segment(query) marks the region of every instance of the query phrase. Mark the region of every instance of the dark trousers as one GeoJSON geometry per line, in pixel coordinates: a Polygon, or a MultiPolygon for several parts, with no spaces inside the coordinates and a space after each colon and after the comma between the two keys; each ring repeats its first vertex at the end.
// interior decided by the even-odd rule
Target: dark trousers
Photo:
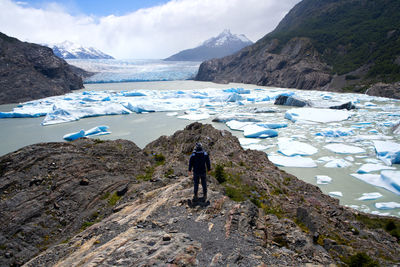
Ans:
{"type": "Polygon", "coordinates": [[[199,181],[200,179],[201,181],[203,191],[203,194],[206,195],[207,193],[207,188],[206,173],[202,174],[198,174],[194,173],[193,177],[194,183],[194,194],[196,197],[198,193],[199,181]]]}

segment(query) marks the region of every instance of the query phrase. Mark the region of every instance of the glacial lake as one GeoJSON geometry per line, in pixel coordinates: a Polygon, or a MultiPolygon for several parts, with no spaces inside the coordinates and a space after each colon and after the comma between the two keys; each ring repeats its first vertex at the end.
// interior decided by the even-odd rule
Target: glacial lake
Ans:
{"type": "MultiPolygon", "coordinates": [[[[280,138],[285,137],[311,145],[317,149],[317,153],[305,157],[313,160],[317,166],[312,168],[294,167],[279,167],[311,184],[318,185],[324,193],[340,192],[342,196],[336,196],[343,205],[351,206],[360,210],[373,213],[400,216],[400,208],[386,209],[377,209],[375,203],[400,202],[400,196],[386,189],[372,185],[352,176],[365,163],[384,164],[376,155],[372,139],[378,135],[400,144],[400,136],[392,133],[391,126],[400,120],[400,101],[353,94],[338,94],[327,92],[293,90],[263,87],[255,85],[235,84],[222,85],[206,82],[184,81],[168,81],[164,82],[143,82],[86,84],[85,89],[73,92],[78,93],[89,91],[101,92],[106,91],[155,91],[160,92],[181,91],[182,93],[198,91],[200,96],[210,92],[233,88],[242,88],[251,90],[252,96],[268,92],[294,92],[295,96],[310,100],[319,105],[325,101],[336,100],[341,103],[353,101],[359,109],[349,112],[351,116],[346,120],[324,123],[295,123],[285,118],[285,113],[295,107],[273,105],[273,101],[258,101],[244,95],[244,100],[209,106],[206,105],[198,109],[184,109],[172,111],[122,115],[102,116],[86,118],[71,122],[42,126],[43,117],[31,118],[0,118],[0,139],[0,155],[4,155],[27,145],[42,142],[61,142],[65,134],[102,125],[108,125],[112,134],[95,137],[102,139],[125,139],[133,141],[141,148],[162,135],[170,135],[194,121],[177,117],[189,114],[210,114],[203,119],[200,116],[198,121],[211,124],[216,128],[230,131],[239,138],[245,148],[251,147],[264,151],[270,156],[280,156],[278,142],[280,138]],[[288,127],[276,129],[278,137],[261,139],[249,138],[244,139],[243,132],[230,129],[224,122],[211,122],[217,115],[234,116],[241,114],[251,114],[256,109],[272,109],[274,113],[260,113],[254,115],[261,117],[263,122],[274,123],[285,123],[288,127]],[[346,144],[364,149],[363,153],[346,154],[336,153],[326,148],[326,144],[346,144]],[[338,129],[339,127],[353,131],[349,136],[330,137],[316,135],[327,129],[338,129]],[[383,196],[374,200],[357,200],[364,193],[378,192],[383,196]],[[317,184],[317,175],[329,176],[332,180],[326,184],[317,184]],[[327,162],[335,160],[343,167],[326,167],[327,162]]],[[[0,105],[0,112],[10,112],[17,105],[0,105]]],[[[400,164],[394,164],[394,171],[400,171],[400,164]]],[[[381,171],[374,171],[368,174],[379,175],[381,171]]],[[[399,182],[400,177],[395,177],[399,182]]],[[[193,119],[197,116],[188,117],[193,119]]]]}

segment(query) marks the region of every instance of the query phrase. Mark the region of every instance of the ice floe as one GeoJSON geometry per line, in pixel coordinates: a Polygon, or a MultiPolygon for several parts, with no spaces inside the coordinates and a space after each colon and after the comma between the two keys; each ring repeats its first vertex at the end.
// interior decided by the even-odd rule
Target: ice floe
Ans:
{"type": "Polygon", "coordinates": [[[329,161],[324,165],[324,167],[329,168],[344,168],[348,167],[352,165],[353,164],[343,159],[334,159],[329,161]]]}
{"type": "Polygon", "coordinates": [[[326,129],[321,132],[316,133],[315,135],[318,136],[332,137],[336,137],[345,136],[354,135],[354,133],[353,129],[345,128],[340,128],[338,129],[326,129]]]}
{"type": "Polygon", "coordinates": [[[396,202],[377,202],[379,203],[375,203],[375,207],[382,210],[386,210],[400,208],[400,203],[396,202]]]}
{"type": "Polygon", "coordinates": [[[232,130],[243,131],[243,129],[244,127],[255,123],[251,122],[246,122],[234,120],[229,120],[231,121],[226,122],[226,125],[232,130]]]}
{"type": "Polygon", "coordinates": [[[382,197],[383,195],[381,193],[377,192],[373,192],[371,193],[363,193],[361,197],[357,198],[357,200],[363,200],[361,201],[371,200],[375,200],[382,197]]]}
{"type": "Polygon", "coordinates": [[[373,141],[378,158],[382,160],[385,164],[389,165],[396,164],[400,164],[400,144],[390,141],[373,141]]]}
{"type": "Polygon", "coordinates": [[[390,172],[388,171],[382,171],[383,175],[381,174],[360,174],[354,173],[350,175],[354,177],[367,183],[375,186],[384,188],[400,196],[399,172],[395,173],[393,177],[393,173],[387,173],[387,175],[386,176],[384,172],[390,172]]]}
{"type": "Polygon", "coordinates": [[[331,177],[324,175],[319,175],[315,176],[315,177],[317,181],[317,184],[324,185],[322,184],[327,184],[331,183],[332,179],[331,177]]]}
{"type": "Polygon", "coordinates": [[[300,156],[295,156],[291,157],[275,155],[269,155],[268,157],[270,161],[276,165],[281,166],[287,167],[291,167],[310,168],[317,167],[317,165],[314,161],[313,159],[300,156]]]}
{"type": "Polygon", "coordinates": [[[244,127],[243,126],[244,135],[245,137],[250,138],[265,138],[274,137],[278,136],[278,132],[276,130],[270,129],[253,124],[252,125],[248,125],[244,127]]]}
{"type": "Polygon", "coordinates": [[[294,141],[290,138],[279,138],[278,141],[279,152],[287,156],[303,155],[302,156],[312,155],[318,152],[318,149],[309,144],[297,141],[294,141]]]}
{"type": "Polygon", "coordinates": [[[72,141],[82,137],[86,137],[102,135],[106,135],[112,133],[108,131],[109,127],[107,126],[97,126],[95,127],[90,129],[86,131],[82,130],[81,130],[78,132],[70,133],[63,136],[63,139],[68,141],[72,141]]]}
{"type": "Polygon", "coordinates": [[[362,148],[354,146],[346,145],[347,144],[333,143],[335,144],[330,144],[323,146],[327,149],[336,153],[341,154],[352,154],[365,153],[366,151],[362,148]]]}
{"type": "Polygon", "coordinates": [[[325,123],[339,121],[347,120],[351,116],[350,112],[342,110],[325,109],[315,108],[297,108],[288,110],[285,114],[285,118],[286,118],[294,122],[310,122],[325,123]]]}
{"type": "Polygon", "coordinates": [[[331,191],[333,192],[329,192],[328,194],[333,197],[343,197],[343,193],[339,191],[331,191]]]}
{"type": "Polygon", "coordinates": [[[357,171],[357,173],[367,173],[376,171],[385,170],[396,169],[396,168],[380,164],[376,164],[369,163],[362,165],[357,171]]]}

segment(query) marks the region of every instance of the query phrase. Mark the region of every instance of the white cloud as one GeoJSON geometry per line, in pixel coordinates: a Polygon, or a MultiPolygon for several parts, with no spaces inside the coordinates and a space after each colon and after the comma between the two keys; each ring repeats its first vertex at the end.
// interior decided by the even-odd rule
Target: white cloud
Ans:
{"type": "Polygon", "coordinates": [[[275,28],[284,15],[300,0],[245,0],[173,0],[163,5],[145,9],[141,9],[123,16],[110,16],[97,18],[85,15],[71,15],[60,5],[52,4],[41,9],[33,8],[7,0],[0,0],[0,31],[11,36],[27,41],[41,43],[55,43],[67,40],[87,46],[93,46],[118,58],[163,58],[184,49],[195,47],[205,40],[220,33],[224,29],[229,29],[234,33],[242,33],[252,40],[256,41],[275,28]]]}

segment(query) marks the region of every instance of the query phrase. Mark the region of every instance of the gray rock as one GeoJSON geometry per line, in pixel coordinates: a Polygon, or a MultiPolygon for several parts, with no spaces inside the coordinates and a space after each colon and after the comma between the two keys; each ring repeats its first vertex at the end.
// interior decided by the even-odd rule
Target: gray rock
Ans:
{"type": "Polygon", "coordinates": [[[351,101],[340,105],[339,105],[328,107],[331,109],[345,109],[349,110],[356,109],[356,107],[351,101]]]}
{"type": "Polygon", "coordinates": [[[22,42],[17,39],[8,36],[0,32],[0,104],[15,103],[57,95],[68,93],[74,90],[83,88],[83,84],[81,75],[87,76],[89,73],[68,64],[66,61],[55,56],[50,48],[30,43],[22,42]]]}

